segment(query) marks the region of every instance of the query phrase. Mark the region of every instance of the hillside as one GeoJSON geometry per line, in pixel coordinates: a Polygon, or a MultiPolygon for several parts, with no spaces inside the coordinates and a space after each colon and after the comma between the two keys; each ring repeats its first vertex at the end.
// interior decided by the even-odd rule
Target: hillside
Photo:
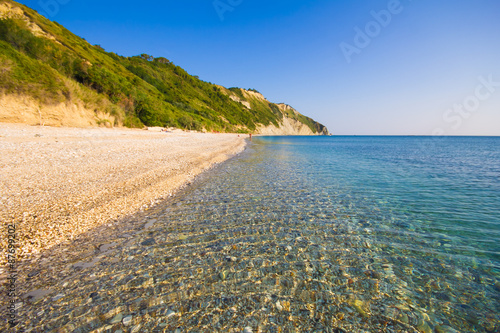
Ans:
{"type": "Polygon", "coordinates": [[[284,134],[328,134],[326,127],[299,113],[288,105],[270,103],[257,91],[236,88],[225,88],[199,79],[165,58],[144,54],[132,57],[125,57],[106,51],[98,45],[92,45],[55,22],[50,21],[24,5],[8,0],[0,0],[0,121],[59,126],[116,126],[137,127],[152,126],[175,127],[192,130],[249,133],[284,134]]]}

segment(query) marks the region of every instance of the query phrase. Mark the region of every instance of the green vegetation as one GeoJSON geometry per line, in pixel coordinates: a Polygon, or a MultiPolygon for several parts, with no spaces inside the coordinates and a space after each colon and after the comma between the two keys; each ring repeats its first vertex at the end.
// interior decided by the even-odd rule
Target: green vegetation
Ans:
{"type": "MultiPolygon", "coordinates": [[[[27,7],[10,0],[1,0],[22,9],[28,19],[10,18],[0,19],[0,92],[30,95],[43,104],[81,101],[87,108],[114,115],[116,123],[129,127],[158,126],[173,126],[185,129],[244,133],[254,131],[259,124],[267,125],[272,124],[278,125],[284,115],[275,104],[253,96],[238,88],[227,89],[201,80],[187,72],[164,57],[154,57],[147,54],[131,57],[124,57],[106,51],[99,45],[92,45],[55,22],[51,22],[27,7]],[[39,25],[44,35],[35,36],[26,21],[39,25]],[[250,109],[229,97],[237,96],[241,101],[250,103],[250,109]]],[[[293,117],[305,123],[315,132],[322,131],[324,127],[309,118],[293,113],[293,117]]]]}

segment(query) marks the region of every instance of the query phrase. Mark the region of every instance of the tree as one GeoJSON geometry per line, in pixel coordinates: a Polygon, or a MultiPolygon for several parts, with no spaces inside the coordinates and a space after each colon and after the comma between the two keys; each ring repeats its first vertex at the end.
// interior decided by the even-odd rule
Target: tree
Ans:
{"type": "Polygon", "coordinates": [[[144,53],[140,55],[141,58],[145,60],[150,61],[154,60],[154,57],[150,55],[144,53]]]}
{"type": "Polygon", "coordinates": [[[162,57],[158,57],[153,60],[156,62],[158,62],[164,64],[168,64],[171,62],[166,58],[162,57]]]}

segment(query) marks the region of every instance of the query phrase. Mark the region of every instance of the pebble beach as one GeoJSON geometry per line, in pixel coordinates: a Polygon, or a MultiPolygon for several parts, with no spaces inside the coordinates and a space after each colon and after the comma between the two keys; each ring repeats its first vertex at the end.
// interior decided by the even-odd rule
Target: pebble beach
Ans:
{"type": "MultiPolygon", "coordinates": [[[[159,129],[147,130],[93,128],[63,128],[32,126],[13,124],[0,124],[0,162],[1,176],[0,188],[0,216],[3,223],[16,224],[16,257],[18,261],[35,260],[42,252],[59,244],[71,241],[83,233],[154,205],[158,201],[169,197],[203,171],[244,150],[245,140],[237,135],[223,134],[190,133],[179,131],[161,133],[159,129]]],[[[6,260],[7,237],[1,237],[2,263],[6,260]]],[[[1,272],[0,277],[5,278],[5,272],[1,272]]]]}

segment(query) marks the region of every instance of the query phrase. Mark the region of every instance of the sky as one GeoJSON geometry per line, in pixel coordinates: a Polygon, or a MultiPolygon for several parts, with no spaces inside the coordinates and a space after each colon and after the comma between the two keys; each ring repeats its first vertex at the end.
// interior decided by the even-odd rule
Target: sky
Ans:
{"type": "Polygon", "coordinates": [[[357,1],[317,0],[165,0],[161,1],[23,0],[21,2],[94,44],[98,44],[107,50],[125,56],[147,53],[156,57],[163,56],[203,80],[225,86],[258,89],[269,101],[289,104],[302,113],[326,125],[333,134],[342,135],[500,135],[500,18],[500,0],[361,0],[357,1]]]}

